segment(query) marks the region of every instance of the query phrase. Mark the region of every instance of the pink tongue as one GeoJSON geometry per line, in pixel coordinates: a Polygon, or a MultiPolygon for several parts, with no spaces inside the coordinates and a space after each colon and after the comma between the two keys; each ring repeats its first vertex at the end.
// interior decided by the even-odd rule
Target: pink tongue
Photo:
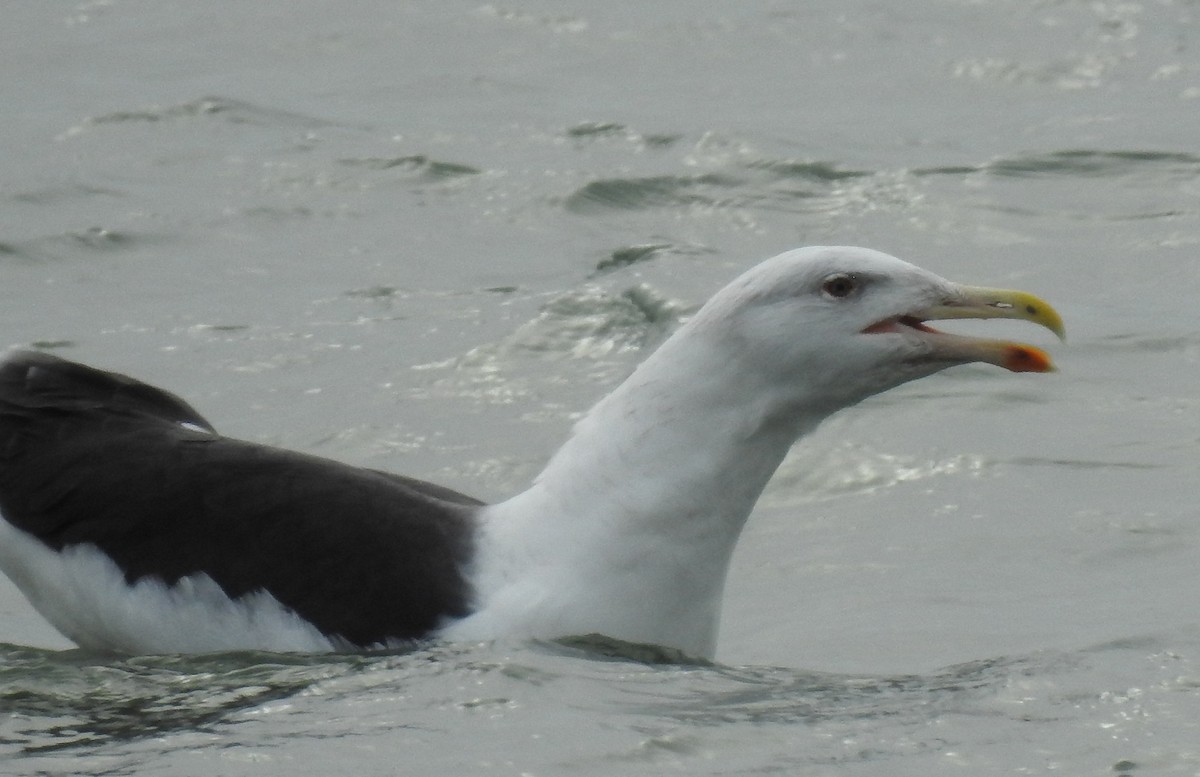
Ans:
{"type": "Polygon", "coordinates": [[[934,329],[915,319],[905,317],[900,319],[889,319],[879,322],[868,327],[864,331],[864,333],[877,333],[900,332],[902,327],[913,329],[929,333],[939,333],[938,330],[934,329]]]}

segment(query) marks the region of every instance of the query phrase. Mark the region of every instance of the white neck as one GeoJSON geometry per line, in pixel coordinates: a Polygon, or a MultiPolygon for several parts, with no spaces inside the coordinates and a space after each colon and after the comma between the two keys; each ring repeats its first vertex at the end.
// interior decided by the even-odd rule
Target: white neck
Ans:
{"type": "Polygon", "coordinates": [[[760,494],[795,439],[822,420],[787,410],[804,404],[742,369],[701,330],[680,331],[638,368],[632,376],[586,415],[529,490],[484,511],[474,578],[478,600],[476,613],[445,630],[448,636],[481,639],[509,636],[553,637],[592,633],[677,648],[693,655],[711,656],[715,647],[722,590],[730,557],[742,528],[760,494]]]}

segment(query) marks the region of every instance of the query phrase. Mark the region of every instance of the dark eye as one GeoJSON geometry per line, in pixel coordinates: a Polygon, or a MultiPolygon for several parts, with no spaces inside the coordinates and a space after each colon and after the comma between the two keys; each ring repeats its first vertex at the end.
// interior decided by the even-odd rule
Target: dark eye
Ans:
{"type": "Polygon", "coordinates": [[[824,295],[830,298],[844,298],[849,296],[855,292],[859,287],[859,283],[858,279],[855,275],[839,273],[826,277],[821,288],[824,295]]]}

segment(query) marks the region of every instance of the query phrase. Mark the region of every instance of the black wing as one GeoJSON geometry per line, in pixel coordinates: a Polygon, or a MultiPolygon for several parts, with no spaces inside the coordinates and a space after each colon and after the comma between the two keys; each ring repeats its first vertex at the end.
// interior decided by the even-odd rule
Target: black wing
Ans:
{"type": "Polygon", "coordinates": [[[17,352],[0,365],[0,511],[7,520],[55,549],[82,543],[94,544],[112,558],[130,581],[155,576],[170,584],[192,573],[205,572],[232,598],[263,589],[324,632],[360,646],[425,636],[446,618],[468,614],[470,592],[462,570],[470,554],[477,500],[433,484],[219,436],[195,410],[175,396],[142,383],[39,353],[17,352]]]}

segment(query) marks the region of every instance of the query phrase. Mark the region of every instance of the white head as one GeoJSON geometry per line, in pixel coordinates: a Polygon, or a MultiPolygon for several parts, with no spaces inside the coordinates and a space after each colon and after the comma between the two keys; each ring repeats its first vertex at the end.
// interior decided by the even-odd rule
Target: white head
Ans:
{"type": "Polygon", "coordinates": [[[794,408],[822,416],[887,389],[956,364],[977,361],[993,363],[1013,371],[1052,371],[1050,359],[1037,348],[1016,343],[951,335],[923,325],[926,320],[952,318],[1020,318],[1040,324],[1062,336],[1062,323],[1050,305],[1024,292],[959,285],[880,251],[856,247],[808,247],[787,252],[754,266],[717,293],[685,327],[687,337],[698,335],[715,344],[741,369],[759,374],[763,383],[792,387],[794,408]]]}

